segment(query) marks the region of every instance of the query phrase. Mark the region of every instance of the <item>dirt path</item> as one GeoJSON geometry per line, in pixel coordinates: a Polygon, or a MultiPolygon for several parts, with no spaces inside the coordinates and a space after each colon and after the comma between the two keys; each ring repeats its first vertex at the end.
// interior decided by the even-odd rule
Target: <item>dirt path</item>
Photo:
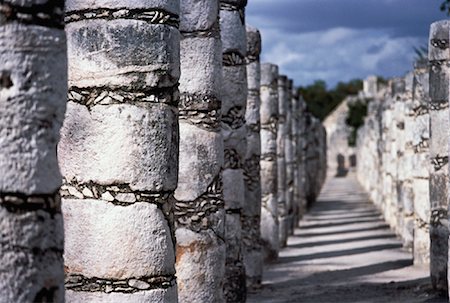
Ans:
{"type": "Polygon", "coordinates": [[[253,303],[269,302],[274,303],[289,302],[334,303],[357,302],[378,302],[382,303],[399,302],[409,303],[420,302],[447,302],[446,298],[433,296],[429,282],[427,266],[412,266],[412,254],[402,249],[401,243],[383,220],[379,213],[367,198],[352,174],[345,178],[336,178],[328,180],[319,199],[302,221],[301,226],[289,240],[287,248],[282,250],[278,262],[266,268],[262,290],[249,295],[248,302],[253,303]]]}

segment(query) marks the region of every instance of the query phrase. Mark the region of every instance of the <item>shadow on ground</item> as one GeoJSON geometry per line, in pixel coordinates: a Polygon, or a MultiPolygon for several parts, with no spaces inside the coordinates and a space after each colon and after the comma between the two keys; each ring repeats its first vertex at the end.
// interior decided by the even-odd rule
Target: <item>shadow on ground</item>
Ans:
{"type": "Polygon", "coordinates": [[[280,256],[277,262],[267,267],[262,288],[249,295],[248,302],[268,302],[275,303],[294,302],[317,303],[377,302],[390,303],[433,303],[448,302],[444,293],[441,297],[431,290],[427,267],[414,266],[411,253],[403,249],[401,242],[389,228],[356,181],[353,174],[349,173],[345,178],[334,178],[328,180],[319,199],[302,220],[300,227],[288,241],[288,246],[280,252],[280,256]]]}

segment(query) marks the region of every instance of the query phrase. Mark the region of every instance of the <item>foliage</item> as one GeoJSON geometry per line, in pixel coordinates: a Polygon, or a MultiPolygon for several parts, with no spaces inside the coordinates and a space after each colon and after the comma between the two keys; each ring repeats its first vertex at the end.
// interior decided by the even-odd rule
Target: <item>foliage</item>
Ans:
{"type": "Polygon", "coordinates": [[[422,46],[418,47],[415,47],[413,48],[416,55],[415,61],[419,61],[423,60],[428,59],[428,47],[426,46],[422,46]]]}
{"type": "Polygon", "coordinates": [[[308,111],[312,113],[316,117],[323,121],[329,113],[331,113],[348,95],[356,95],[363,87],[363,80],[355,79],[348,82],[339,82],[334,89],[328,90],[326,83],[322,80],[317,80],[311,85],[299,88],[299,92],[303,97],[307,104],[308,111]]]}
{"type": "Polygon", "coordinates": [[[348,114],[346,120],[346,124],[351,128],[351,132],[348,139],[349,146],[356,146],[357,134],[358,129],[364,124],[364,119],[367,114],[367,103],[363,101],[364,102],[356,102],[348,105],[349,109],[348,114]]]}

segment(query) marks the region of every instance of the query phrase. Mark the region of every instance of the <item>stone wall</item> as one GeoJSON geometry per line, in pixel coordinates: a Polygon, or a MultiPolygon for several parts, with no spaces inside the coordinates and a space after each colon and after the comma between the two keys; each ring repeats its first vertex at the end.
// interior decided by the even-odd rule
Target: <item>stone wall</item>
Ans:
{"type": "Polygon", "coordinates": [[[357,171],[358,179],[368,193],[371,199],[381,211],[391,227],[403,240],[404,247],[414,253],[414,263],[421,264],[429,262],[429,225],[430,207],[428,186],[429,182],[428,163],[428,145],[429,131],[428,100],[427,94],[428,84],[424,76],[426,72],[419,61],[414,72],[408,73],[405,77],[391,79],[386,86],[380,87],[373,100],[368,103],[368,112],[364,125],[358,130],[357,151],[357,171]]]}
{"type": "Polygon", "coordinates": [[[358,132],[357,154],[358,162],[357,172],[359,180],[390,225],[403,240],[404,247],[412,251],[415,264],[430,264],[430,274],[433,287],[440,291],[446,291],[448,287],[447,274],[449,229],[448,224],[448,192],[449,114],[448,110],[449,82],[449,23],[447,20],[431,24],[428,60],[420,60],[416,63],[413,71],[400,78],[391,79],[386,87],[378,88],[373,100],[369,104],[364,126],[358,132]]]}

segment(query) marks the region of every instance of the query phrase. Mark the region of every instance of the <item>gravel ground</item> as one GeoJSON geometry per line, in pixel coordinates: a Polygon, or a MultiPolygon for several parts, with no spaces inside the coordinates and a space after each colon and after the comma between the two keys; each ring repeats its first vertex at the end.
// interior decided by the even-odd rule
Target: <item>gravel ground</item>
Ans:
{"type": "Polygon", "coordinates": [[[449,302],[446,297],[433,292],[430,285],[427,266],[413,266],[412,254],[402,248],[401,242],[389,228],[376,209],[369,201],[353,175],[349,174],[346,178],[333,178],[328,180],[317,202],[303,219],[301,225],[289,239],[288,247],[282,250],[278,261],[266,267],[262,288],[249,294],[248,302],[252,303],[271,302],[275,303],[288,302],[322,303],[369,302],[387,303],[392,302],[412,303],[419,302],[449,302]]]}

